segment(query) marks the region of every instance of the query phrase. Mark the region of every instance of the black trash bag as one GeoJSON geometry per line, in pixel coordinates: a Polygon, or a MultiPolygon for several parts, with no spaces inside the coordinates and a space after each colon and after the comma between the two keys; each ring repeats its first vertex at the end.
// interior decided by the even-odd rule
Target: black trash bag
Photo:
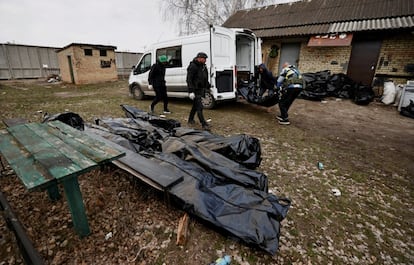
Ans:
{"type": "Polygon", "coordinates": [[[413,100],[410,100],[410,104],[404,107],[401,107],[401,109],[400,114],[404,116],[409,117],[414,119],[414,104],[413,100]]]}
{"type": "Polygon", "coordinates": [[[84,121],[78,114],[71,112],[63,112],[65,113],[60,113],[52,115],[50,115],[46,114],[42,122],[42,123],[46,123],[46,122],[58,120],[76,129],[83,131],[84,129],[84,121]]]}
{"type": "Polygon", "coordinates": [[[252,169],[257,168],[261,162],[261,148],[258,139],[245,135],[226,137],[219,136],[206,131],[197,130],[188,128],[176,127],[180,122],[168,119],[168,123],[173,125],[174,129],[169,131],[164,127],[159,127],[157,123],[151,123],[152,118],[148,119],[148,114],[131,106],[121,105],[126,112],[127,117],[133,114],[136,118],[130,118],[124,119],[120,118],[114,119],[97,119],[96,124],[104,127],[114,133],[123,136],[131,141],[135,145],[136,151],[140,152],[146,149],[154,151],[161,151],[160,142],[169,136],[173,136],[185,138],[189,141],[197,142],[211,150],[219,153],[234,161],[252,169]]]}
{"type": "Polygon", "coordinates": [[[269,107],[273,106],[279,103],[279,92],[277,91],[270,90],[268,91],[268,95],[264,96],[259,96],[257,92],[257,90],[258,90],[253,82],[249,82],[251,83],[244,83],[239,86],[238,91],[240,95],[250,103],[262,106],[269,107]]]}
{"type": "Polygon", "coordinates": [[[349,99],[354,98],[355,92],[355,85],[352,85],[346,84],[338,91],[337,92],[337,97],[340,98],[349,99]]]}
{"type": "Polygon", "coordinates": [[[222,184],[231,183],[235,183],[246,188],[256,189],[267,192],[268,190],[268,183],[267,176],[260,172],[246,168],[238,163],[227,158],[216,152],[210,150],[202,146],[192,142],[188,142],[182,139],[175,137],[170,137],[163,142],[162,151],[164,153],[172,153],[181,159],[192,162],[198,165],[198,167],[215,176],[215,181],[222,184]]]}
{"type": "Polygon", "coordinates": [[[346,75],[342,73],[338,73],[340,74],[335,74],[330,77],[327,84],[327,91],[329,96],[344,98],[346,98],[350,99],[349,88],[355,85],[355,82],[346,75]]]}
{"type": "Polygon", "coordinates": [[[303,73],[302,76],[303,80],[304,80],[306,85],[310,85],[317,80],[315,79],[317,78],[315,73],[303,73]]]}
{"type": "Polygon", "coordinates": [[[315,73],[317,74],[317,78],[318,80],[327,82],[329,79],[331,75],[331,74],[330,70],[325,70],[315,73]]]}
{"type": "Polygon", "coordinates": [[[320,101],[324,99],[327,95],[327,92],[325,91],[321,91],[320,89],[312,91],[305,89],[306,90],[302,90],[298,97],[299,98],[315,101],[320,101]]]}
{"type": "Polygon", "coordinates": [[[155,116],[148,113],[144,111],[131,106],[122,104],[121,107],[124,111],[127,117],[136,119],[138,118],[142,120],[148,121],[150,123],[154,125],[162,128],[168,131],[172,131],[174,128],[179,127],[181,126],[180,122],[177,121],[173,119],[167,119],[155,116]]]}
{"type": "Polygon", "coordinates": [[[359,105],[366,105],[373,101],[375,94],[372,88],[373,87],[362,85],[363,84],[359,84],[355,85],[355,93],[354,102],[359,105]]]}
{"type": "Polygon", "coordinates": [[[107,119],[97,119],[96,124],[103,127],[112,133],[123,137],[129,140],[134,147],[137,152],[146,151],[161,151],[162,149],[161,145],[163,139],[170,135],[165,131],[159,128],[153,126],[148,122],[141,121],[137,119],[127,118],[109,118],[107,119]]]}
{"type": "Polygon", "coordinates": [[[174,199],[180,203],[185,211],[202,219],[212,224],[223,232],[242,240],[245,244],[259,248],[273,255],[278,249],[280,233],[280,222],[286,217],[291,203],[289,199],[284,198],[280,198],[275,195],[256,189],[246,188],[230,181],[224,182],[216,177],[211,171],[206,171],[194,165],[192,162],[167,153],[159,153],[160,160],[175,166],[189,173],[189,175],[181,182],[169,189],[174,199]]]}
{"type": "Polygon", "coordinates": [[[261,160],[261,147],[258,139],[244,134],[227,137],[211,134],[210,132],[181,127],[176,129],[174,136],[178,137],[188,142],[194,142],[208,149],[216,152],[250,169],[254,169],[260,166],[261,160]]]}
{"type": "MultiPolygon", "coordinates": [[[[136,154],[135,158],[127,161],[138,160],[141,167],[134,167],[140,174],[150,179],[165,175],[182,176],[182,181],[176,182],[166,190],[172,200],[177,203],[187,212],[215,226],[223,232],[240,239],[247,244],[261,249],[271,254],[275,254],[278,248],[280,233],[280,223],[287,215],[291,202],[286,198],[281,198],[267,192],[267,177],[262,173],[245,168],[237,163],[192,141],[187,141],[176,137],[168,136],[163,143],[163,152],[148,152],[141,154],[136,154]]],[[[104,137],[108,139],[119,141],[119,137],[104,137]]]]}
{"type": "Polygon", "coordinates": [[[327,91],[328,91],[327,87],[328,81],[330,75],[330,71],[328,70],[318,72],[314,73],[306,73],[302,74],[302,76],[305,82],[305,87],[301,92],[298,97],[304,99],[310,100],[319,101],[328,96],[329,96],[327,91]]]}

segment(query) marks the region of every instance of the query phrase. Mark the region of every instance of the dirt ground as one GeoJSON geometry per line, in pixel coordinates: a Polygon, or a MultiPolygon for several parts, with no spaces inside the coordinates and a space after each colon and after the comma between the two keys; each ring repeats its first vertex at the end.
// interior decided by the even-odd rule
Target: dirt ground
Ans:
{"type": "MultiPolygon", "coordinates": [[[[164,197],[119,169],[111,167],[89,173],[79,179],[92,232],[91,236],[81,239],[74,233],[69,212],[65,200],[51,203],[44,192],[29,193],[10,170],[5,170],[0,178],[0,186],[46,264],[206,264],[225,254],[231,255],[233,264],[414,264],[414,192],[414,120],[400,115],[394,106],[386,106],[376,101],[361,107],[349,100],[330,98],[320,102],[297,99],[290,110],[291,126],[278,125],[275,118],[279,107],[265,108],[243,102],[229,103],[212,110],[205,110],[205,116],[212,119],[212,132],[224,136],[245,133],[258,138],[261,144],[263,161],[258,170],[268,175],[270,192],[292,199],[292,206],[286,219],[282,221],[279,251],[273,256],[245,245],[192,217],[189,226],[190,235],[186,245],[180,246],[175,245],[177,225],[184,212],[175,206],[167,204],[164,197]],[[341,191],[340,197],[332,194],[333,187],[341,191]],[[323,162],[324,170],[317,169],[317,162],[323,162]]],[[[60,108],[76,112],[90,122],[94,117],[107,116],[108,109],[115,109],[121,104],[130,104],[146,110],[151,100],[136,101],[128,97],[125,80],[96,87],[76,89],[63,85],[52,86],[41,84],[35,88],[45,94],[33,105],[14,102],[14,98],[22,98],[25,102],[26,93],[37,93],[31,84],[0,83],[1,119],[15,115],[17,109],[26,113],[31,120],[40,119],[36,112],[40,109],[58,113],[59,107],[48,105],[53,100],[60,108]],[[97,104],[93,109],[85,104],[97,104]]],[[[0,265],[23,263],[12,233],[8,230],[4,220],[0,217],[0,265]]],[[[170,104],[171,118],[179,120],[184,126],[191,105],[189,101],[171,99],[170,104]]],[[[121,116],[119,111],[112,111],[113,116],[121,116]]]]}

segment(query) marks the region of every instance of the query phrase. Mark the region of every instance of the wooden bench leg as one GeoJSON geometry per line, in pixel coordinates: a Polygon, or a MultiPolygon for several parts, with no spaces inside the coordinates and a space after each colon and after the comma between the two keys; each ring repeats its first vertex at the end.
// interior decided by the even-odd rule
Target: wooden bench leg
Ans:
{"type": "Polygon", "coordinates": [[[76,231],[81,238],[90,234],[90,231],[88,222],[85,208],[77,177],[72,177],[62,182],[72,217],[73,224],[76,231]]]}

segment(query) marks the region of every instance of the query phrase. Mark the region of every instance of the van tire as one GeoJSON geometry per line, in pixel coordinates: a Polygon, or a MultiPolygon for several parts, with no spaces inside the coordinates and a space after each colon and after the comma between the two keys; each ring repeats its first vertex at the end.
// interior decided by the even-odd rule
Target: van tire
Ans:
{"type": "Polygon", "coordinates": [[[134,99],[141,100],[145,98],[145,95],[142,90],[140,86],[136,84],[134,85],[133,85],[131,89],[131,93],[134,99]]]}
{"type": "Polygon", "coordinates": [[[202,97],[202,102],[203,108],[209,109],[213,109],[216,105],[216,102],[212,94],[208,92],[207,92],[203,98],[202,97]]]}

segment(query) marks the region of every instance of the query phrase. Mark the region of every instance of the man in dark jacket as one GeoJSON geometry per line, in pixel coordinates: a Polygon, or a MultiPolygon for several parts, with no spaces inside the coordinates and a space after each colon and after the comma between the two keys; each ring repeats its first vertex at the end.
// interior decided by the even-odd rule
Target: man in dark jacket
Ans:
{"type": "Polygon", "coordinates": [[[195,124],[194,117],[196,113],[204,130],[211,130],[203,115],[203,110],[202,99],[209,88],[208,75],[208,71],[206,65],[207,54],[203,52],[199,52],[195,58],[191,61],[187,69],[187,77],[186,79],[189,93],[189,97],[193,102],[192,108],[189,115],[188,122],[190,124],[195,124]]]}
{"type": "Polygon", "coordinates": [[[276,84],[276,79],[273,75],[271,71],[270,71],[266,68],[265,64],[260,64],[258,68],[260,90],[259,91],[259,95],[261,98],[267,89],[269,94],[270,95],[274,93],[274,88],[276,84]]]}
{"type": "Polygon", "coordinates": [[[148,78],[149,85],[149,89],[155,89],[155,97],[152,102],[150,106],[150,113],[153,114],[154,112],[155,105],[162,100],[164,104],[164,109],[163,114],[169,114],[171,113],[168,108],[168,101],[166,84],[165,77],[165,65],[167,62],[167,55],[161,55],[155,64],[153,64],[149,73],[148,78]]]}

